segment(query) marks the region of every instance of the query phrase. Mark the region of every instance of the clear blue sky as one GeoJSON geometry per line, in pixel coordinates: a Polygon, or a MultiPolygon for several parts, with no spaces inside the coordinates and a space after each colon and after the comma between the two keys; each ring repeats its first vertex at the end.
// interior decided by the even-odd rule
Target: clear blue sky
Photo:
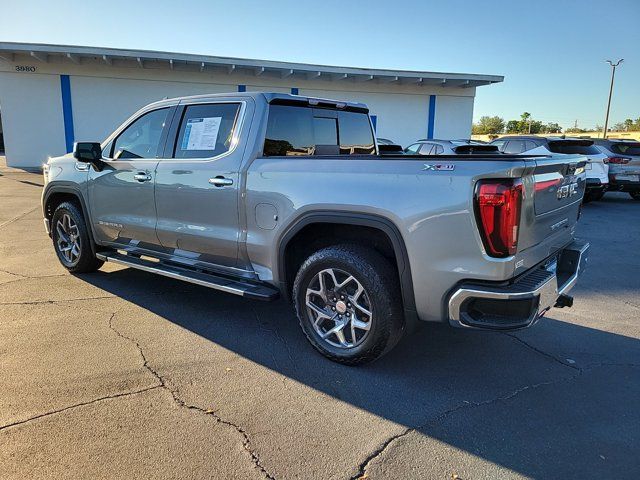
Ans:
{"type": "Polygon", "coordinates": [[[90,0],[59,2],[47,0],[0,0],[0,40],[9,41],[69,44],[170,51],[338,65],[434,71],[497,74],[505,76],[505,83],[478,88],[474,118],[497,114],[509,120],[528,110],[537,119],[569,126],[577,119],[580,127],[603,124],[611,68],[603,61],[610,58],[625,58],[617,73],[612,112],[612,123],[640,116],[640,0],[598,1],[537,0],[532,2],[500,1],[424,0],[366,1],[328,0],[309,2],[286,0],[236,1],[190,0],[90,0]]]}

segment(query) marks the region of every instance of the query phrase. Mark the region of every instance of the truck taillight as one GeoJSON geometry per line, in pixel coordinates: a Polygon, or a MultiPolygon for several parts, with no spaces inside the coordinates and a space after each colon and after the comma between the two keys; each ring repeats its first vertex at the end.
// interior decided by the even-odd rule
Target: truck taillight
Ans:
{"type": "Polygon", "coordinates": [[[507,180],[485,180],[479,182],[476,189],[475,206],[481,234],[486,251],[490,256],[501,258],[516,254],[517,249],[519,224],[523,192],[522,185],[519,181],[507,180]]]}
{"type": "Polygon", "coordinates": [[[608,157],[604,159],[604,163],[615,164],[625,164],[629,163],[631,159],[626,157],[620,157],[615,156],[611,157],[608,157]]]}

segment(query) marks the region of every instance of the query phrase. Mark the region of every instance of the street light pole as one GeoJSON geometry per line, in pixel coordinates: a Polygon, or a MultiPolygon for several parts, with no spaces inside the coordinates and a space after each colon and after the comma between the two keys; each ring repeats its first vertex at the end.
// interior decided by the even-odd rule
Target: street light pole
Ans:
{"type": "Polygon", "coordinates": [[[612,72],[611,79],[610,88],[607,106],[606,115],[603,133],[603,138],[607,138],[608,124],[609,119],[610,107],[614,83],[615,73],[616,67],[622,63],[624,59],[621,59],[614,63],[610,60],[605,61],[609,63],[612,68],[612,72]]]}

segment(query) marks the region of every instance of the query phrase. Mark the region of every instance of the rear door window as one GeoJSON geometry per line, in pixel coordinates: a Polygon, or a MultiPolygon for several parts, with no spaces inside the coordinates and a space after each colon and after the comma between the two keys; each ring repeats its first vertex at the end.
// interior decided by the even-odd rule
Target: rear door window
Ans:
{"type": "Polygon", "coordinates": [[[525,147],[524,146],[524,141],[520,140],[512,140],[508,141],[503,151],[506,154],[518,154],[523,152],[525,147]]]}
{"type": "Polygon", "coordinates": [[[430,143],[424,143],[420,149],[420,154],[423,155],[429,155],[432,153],[433,147],[434,145],[430,143]]]}
{"type": "Polygon", "coordinates": [[[207,104],[189,105],[185,108],[181,122],[174,151],[173,158],[209,158],[218,156],[230,150],[234,131],[237,124],[241,103],[219,103],[217,104],[207,104]]]}
{"type": "Polygon", "coordinates": [[[525,152],[533,149],[537,146],[535,142],[531,141],[525,141],[524,144],[524,150],[525,152]]]}

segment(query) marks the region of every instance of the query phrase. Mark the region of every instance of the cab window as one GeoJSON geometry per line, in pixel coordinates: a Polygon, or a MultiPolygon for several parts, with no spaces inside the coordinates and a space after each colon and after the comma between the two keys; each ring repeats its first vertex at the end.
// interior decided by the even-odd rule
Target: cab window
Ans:
{"type": "Polygon", "coordinates": [[[160,142],[162,134],[167,118],[169,108],[164,108],[146,113],[134,121],[120,133],[113,143],[113,159],[157,158],[160,148],[160,142]]]}

